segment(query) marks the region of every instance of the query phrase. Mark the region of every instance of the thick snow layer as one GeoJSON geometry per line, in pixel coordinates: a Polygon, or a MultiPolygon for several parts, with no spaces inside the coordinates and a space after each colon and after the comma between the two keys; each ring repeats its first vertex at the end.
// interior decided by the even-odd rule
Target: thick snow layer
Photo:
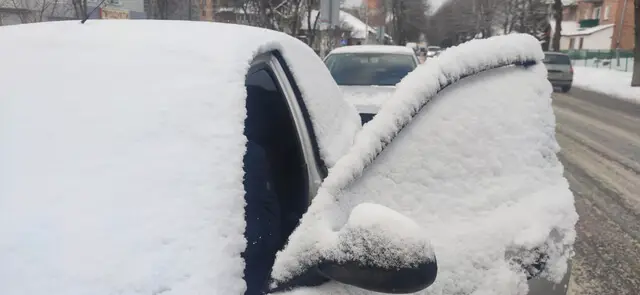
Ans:
{"type": "Polygon", "coordinates": [[[632,72],[624,72],[606,69],[593,68],[576,66],[574,68],[574,80],[573,85],[577,87],[605,94],[614,97],[638,103],[640,103],[640,87],[631,87],[632,72]]]}
{"type": "MultiPolygon", "coordinates": [[[[542,60],[543,54],[536,39],[528,35],[513,34],[484,40],[477,40],[444,51],[440,56],[421,66],[399,83],[393,97],[385,102],[377,116],[363,127],[349,153],[334,166],[285,249],[278,254],[273,275],[276,280],[285,280],[299,272],[304,265],[313,264],[321,254],[321,250],[348,221],[352,208],[364,202],[381,204],[408,216],[418,223],[431,242],[438,260],[439,272],[435,283],[420,294],[526,294],[527,285],[525,276],[510,259],[528,256],[531,248],[541,247],[550,256],[549,267],[541,276],[559,283],[565,272],[575,236],[574,227],[578,217],[574,207],[574,199],[563,173],[563,167],[556,157],[559,147],[555,139],[555,120],[551,105],[551,86],[547,80],[545,66],[538,64],[527,68],[510,66],[486,71],[461,80],[435,95],[440,88],[469,74],[505,63],[542,60]]],[[[296,290],[290,294],[355,294],[368,292],[334,283],[320,287],[296,290]]]]}
{"type": "Polygon", "coordinates": [[[2,295],[49,294],[54,295],[97,294],[242,294],[245,287],[241,254],[245,247],[242,155],[246,139],[242,134],[246,112],[244,78],[254,55],[271,50],[280,50],[292,70],[311,116],[323,159],[330,166],[346,152],[360,126],[359,118],[352,106],[345,102],[327,69],[310,48],[290,36],[262,29],[222,24],[166,21],[90,21],[82,25],[75,21],[0,27],[0,143],[0,286],[2,295]]]}
{"type": "Polygon", "coordinates": [[[351,46],[347,46],[339,47],[335,49],[331,52],[332,54],[345,53],[373,53],[396,54],[402,54],[414,56],[415,52],[410,48],[405,46],[383,45],[353,45],[351,46]]]}
{"type": "Polygon", "coordinates": [[[433,260],[433,251],[428,239],[417,224],[409,218],[384,206],[368,203],[363,203],[354,207],[345,225],[336,235],[336,244],[323,249],[323,257],[332,261],[339,261],[354,260],[371,262],[381,267],[390,268],[410,265],[422,262],[426,259],[433,260]]]}

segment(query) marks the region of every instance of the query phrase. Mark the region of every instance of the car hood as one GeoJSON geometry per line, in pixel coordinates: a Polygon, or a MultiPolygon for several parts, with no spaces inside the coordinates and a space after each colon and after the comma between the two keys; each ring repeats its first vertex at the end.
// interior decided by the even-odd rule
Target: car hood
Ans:
{"type": "Polygon", "coordinates": [[[384,102],[388,100],[393,94],[396,88],[395,86],[378,86],[374,85],[368,86],[349,86],[343,85],[339,87],[343,94],[344,99],[355,107],[359,113],[376,114],[384,102]]]}

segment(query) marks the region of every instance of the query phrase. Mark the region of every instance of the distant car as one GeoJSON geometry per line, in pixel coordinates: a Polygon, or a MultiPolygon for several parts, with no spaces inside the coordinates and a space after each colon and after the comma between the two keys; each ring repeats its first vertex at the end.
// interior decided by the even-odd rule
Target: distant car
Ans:
{"type": "Polygon", "coordinates": [[[567,92],[571,89],[573,80],[574,71],[569,56],[565,54],[556,52],[545,52],[545,57],[543,61],[547,68],[548,74],[548,79],[554,87],[560,88],[563,92],[567,92]]]}
{"type": "Polygon", "coordinates": [[[363,124],[372,119],[382,103],[394,92],[396,84],[417,67],[420,63],[413,49],[403,46],[379,45],[358,45],[341,47],[334,50],[326,57],[324,61],[334,79],[342,91],[345,99],[354,105],[360,114],[363,124]]]}
{"type": "Polygon", "coordinates": [[[426,54],[428,58],[434,57],[438,55],[439,55],[442,50],[442,48],[438,46],[428,46],[427,48],[427,52],[426,54]]]}

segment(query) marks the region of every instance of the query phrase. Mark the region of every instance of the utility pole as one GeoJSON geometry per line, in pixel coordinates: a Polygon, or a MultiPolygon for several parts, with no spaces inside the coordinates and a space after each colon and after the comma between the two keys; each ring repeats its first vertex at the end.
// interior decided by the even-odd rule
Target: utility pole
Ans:
{"type": "Polygon", "coordinates": [[[192,0],[188,0],[188,17],[190,21],[193,20],[192,15],[192,0]]]}

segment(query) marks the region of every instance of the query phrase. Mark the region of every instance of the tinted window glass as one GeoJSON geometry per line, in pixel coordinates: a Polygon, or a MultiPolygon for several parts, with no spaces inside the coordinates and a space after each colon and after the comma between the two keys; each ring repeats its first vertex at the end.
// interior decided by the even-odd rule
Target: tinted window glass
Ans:
{"type": "Polygon", "coordinates": [[[338,85],[380,85],[391,86],[396,84],[417,66],[412,55],[373,53],[345,53],[343,54],[331,54],[325,61],[333,77],[338,85]]]}
{"type": "Polygon", "coordinates": [[[545,54],[545,57],[543,62],[546,64],[560,64],[567,65],[571,64],[570,58],[566,55],[552,54],[545,54]]]}

